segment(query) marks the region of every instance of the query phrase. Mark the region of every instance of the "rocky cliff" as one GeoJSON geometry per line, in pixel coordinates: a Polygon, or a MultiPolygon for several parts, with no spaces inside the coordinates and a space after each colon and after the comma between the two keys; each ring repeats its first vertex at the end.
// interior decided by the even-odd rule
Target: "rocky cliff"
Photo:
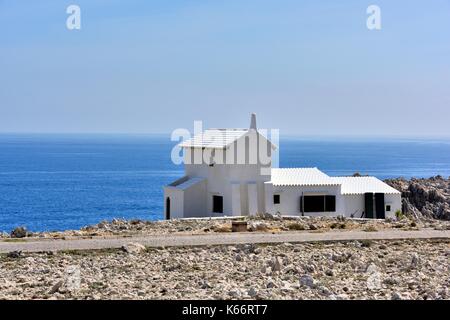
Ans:
{"type": "Polygon", "coordinates": [[[424,218],[432,218],[450,220],[450,177],[446,179],[441,176],[437,176],[429,178],[413,178],[409,180],[402,178],[384,180],[386,183],[398,190],[402,192],[402,208],[403,214],[415,217],[419,219],[424,218]]]}

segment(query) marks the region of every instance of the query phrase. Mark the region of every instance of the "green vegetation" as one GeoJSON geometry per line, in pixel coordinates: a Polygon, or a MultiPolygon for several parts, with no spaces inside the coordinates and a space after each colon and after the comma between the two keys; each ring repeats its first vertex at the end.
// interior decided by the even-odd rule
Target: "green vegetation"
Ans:
{"type": "Polygon", "coordinates": [[[395,213],[395,215],[398,221],[399,220],[400,220],[404,218],[405,217],[401,210],[397,210],[395,213]]]}

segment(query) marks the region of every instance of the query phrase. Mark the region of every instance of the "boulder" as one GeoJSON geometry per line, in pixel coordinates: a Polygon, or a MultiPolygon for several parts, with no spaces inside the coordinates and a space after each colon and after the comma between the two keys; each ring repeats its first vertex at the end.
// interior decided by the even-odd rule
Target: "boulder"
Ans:
{"type": "Polygon", "coordinates": [[[299,282],[300,286],[306,287],[313,288],[316,286],[316,283],[314,279],[311,275],[305,274],[300,277],[299,282]]]}
{"type": "Polygon", "coordinates": [[[231,232],[232,230],[232,228],[231,223],[225,223],[223,224],[213,225],[211,229],[215,232],[231,232]]]}
{"type": "Polygon", "coordinates": [[[313,224],[309,224],[309,229],[312,230],[317,230],[318,229],[317,225],[313,224]]]}
{"type": "Polygon", "coordinates": [[[21,257],[22,256],[22,252],[20,251],[12,251],[10,252],[9,252],[5,255],[9,258],[16,259],[21,257]]]}
{"type": "Polygon", "coordinates": [[[252,289],[251,287],[248,291],[248,295],[253,298],[253,297],[257,296],[258,293],[256,289],[252,287],[252,289]]]}
{"type": "Polygon", "coordinates": [[[146,247],[139,243],[131,242],[127,244],[123,246],[122,245],[122,250],[128,253],[133,254],[138,254],[142,252],[146,251],[146,247]]]}
{"type": "Polygon", "coordinates": [[[253,221],[249,223],[248,227],[248,231],[253,231],[251,232],[258,231],[263,231],[265,232],[269,230],[269,226],[266,223],[262,222],[255,222],[253,221]]]}
{"type": "Polygon", "coordinates": [[[280,272],[282,267],[283,262],[281,258],[282,257],[276,257],[272,259],[270,263],[270,266],[272,270],[272,272],[280,272]]]}
{"type": "Polygon", "coordinates": [[[10,235],[12,239],[13,238],[22,238],[27,237],[29,233],[28,232],[26,228],[27,227],[18,227],[13,230],[12,230],[10,235]]]}
{"type": "Polygon", "coordinates": [[[289,224],[288,223],[287,228],[290,230],[300,231],[305,230],[308,228],[306,225],[300,222],[293,222],[289,224]]]}
{"type": "Polygon", "coordinates": [[[63,286],[64,282],[65,281],[61,280],[59,281],[53,285],[51,289],[50,289],[48,293],[51,294],[53,294],[59,291],[62,286],[63,286]]]}

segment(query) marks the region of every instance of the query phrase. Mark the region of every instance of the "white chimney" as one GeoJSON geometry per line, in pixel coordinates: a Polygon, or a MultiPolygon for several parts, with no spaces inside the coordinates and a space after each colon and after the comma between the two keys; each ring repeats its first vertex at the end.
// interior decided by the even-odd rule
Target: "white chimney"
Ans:
{"type": "Polygon", "coordinates": [[[256,121],[256,115],[257,114],[253,113],[251,115],[250,129],[252,129],[257,130],[256,121]]]}

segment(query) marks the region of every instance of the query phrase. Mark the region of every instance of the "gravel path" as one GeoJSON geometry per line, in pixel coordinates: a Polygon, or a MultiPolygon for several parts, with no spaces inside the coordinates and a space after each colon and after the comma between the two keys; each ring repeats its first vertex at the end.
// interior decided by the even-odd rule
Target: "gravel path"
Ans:
{"type": "Polygon", "coordinates": [[[303,232],[259,233],[255,232],[249,233],[223,233],[200,235],[174,235],[154,236],[156,235],[116,238],[79,239],[71,240],[20,240],[15,242],[7,241],[0,241],[0,253],[4,253],[13,251],[34,252],[70,250],[82,250],[115,248],[119,248],[128,243],[135,242],[151,247],[191,246],[214,245],[229,245],[249,243],[269,243],[329,241],[366,240],[423,239],[450,238],[450,230],[422,230],[416,231],[408,231],[386,230],[376,232],[354,231],[338,231],[318,233],[310,232],[303,232]]]}

